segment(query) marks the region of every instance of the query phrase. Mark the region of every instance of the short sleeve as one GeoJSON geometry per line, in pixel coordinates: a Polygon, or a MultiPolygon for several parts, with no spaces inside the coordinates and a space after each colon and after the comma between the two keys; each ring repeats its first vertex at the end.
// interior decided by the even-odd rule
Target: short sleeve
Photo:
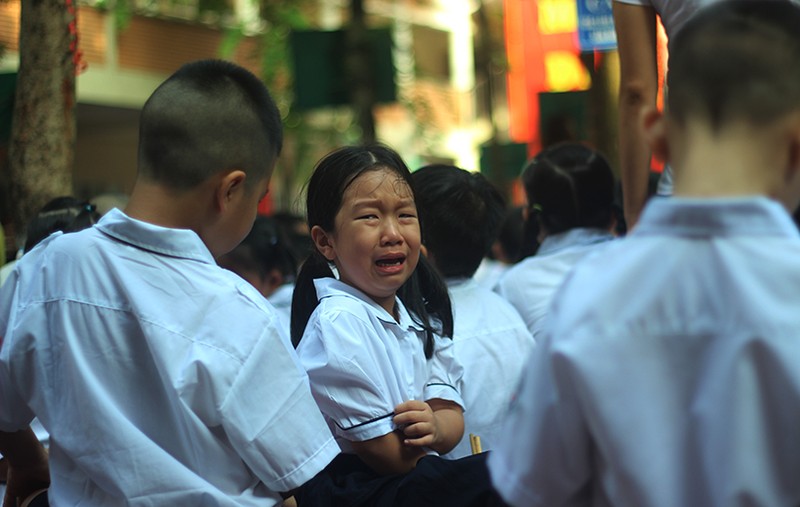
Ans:
{"type": "Polygon", "coordinates": [[[305,483],[320,471],[339,453],[339,449],[311,394],[307,377],[298,364],[294,353],[288,347],[275,326],[276,319],[266,328],[242,367],[221,407],[223,426],[237,452],[258,477],[273,491],[288,491],[305,483]]]}
{"type": "Polygon", "coordinates": [[[465,404],[461,396],[464,370],[461,364],[455,356],[455,349],[453,340],[435,335],[435,341],[434,356],[428,361],[429,373],[429,379],[425,386],[423,396],[425,401],[437,398],[454,402],[464,409],[465,404]]]}
{"type": "Polygon", "coordinates": [[[363,441],[382,436],[394,431],[394,407],[405,399],[397,384],[394,372],[394,366],[374,337],[374,331],[366,317],[342,311],[315,313],[298,347],[298,355],[309,376],[315,398],[321,410],[333,423],[336,435],[350,441],[363,441]]]}
{"type": "MultiPolygon", "coordinates": [[[[19,286],[17,282],[18,272],[16,269],[0,289],[0,431],[13,432],[23,429],[28,426],[35,416],[17,390],[12,368],[25,367],[14,358],[15,351],[15,338],[11,334],[15,326],[17,290],[19,286]]],[[[14,334],[29,335],[26,331],[19,330],[14,334]]],[[[42,319],[38,319],[39,325],[47,321],[43,315],[42,319]]]]}

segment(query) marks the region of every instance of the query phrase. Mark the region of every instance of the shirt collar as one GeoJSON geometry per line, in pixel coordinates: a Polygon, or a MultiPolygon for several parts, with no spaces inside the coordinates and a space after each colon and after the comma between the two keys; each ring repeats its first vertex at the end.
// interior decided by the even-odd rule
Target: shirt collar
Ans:
{"type": "Polygon", "coordinates": [[[478,285],[478,282],[472,277],[455,277],[453,278],[449,278],[445,280],[447,286],[449,290],[469,290],[478,285]]]}
{"type": "Polygon", "coordinates": [[[541,244],[535,255],[549,255],[568,248],[582,246],[586,246],[607,241],[614,239],[614,237],[609,231],[595,228],[576,228],[557,234],[547,236],[541,244]]]}
{"type": "Polygon", "coordinates": [[[640,222],[632,234],[639,235],[670,233],[688,236],[733,236],[737,235],[799,237],[798,229],[783,206],[774,200],[761,196],[728,198],[687,198],[681,197],[655,198],[650,201],[643,212],[640,222]]]}
{"type": "Polygon", "coordinates": [[[100,231],[118,240],[139,248],[159,254],[194,260],[207,263],[215,263],[213,256],[201,239],[194,231],[187,229],[176,229],[163,227],[131,218],[118,209],[112,209],[102,217],[96,226],[100,231]]]}
{"type": "Polygon", "coordinates": [[[319,300],[334,296],[343,296],[348,298],[355,299],[365,304],[371,314],[383,322],[399,326],[404,329],[413,329],[417,331],[425,330],[418,324],[414,322],[400,299],[395,295],[398,318],[397,322],[390,314],[367,295],[354,287],[333,278],[318,278],[314,280],[315,289],[319,300]]]}

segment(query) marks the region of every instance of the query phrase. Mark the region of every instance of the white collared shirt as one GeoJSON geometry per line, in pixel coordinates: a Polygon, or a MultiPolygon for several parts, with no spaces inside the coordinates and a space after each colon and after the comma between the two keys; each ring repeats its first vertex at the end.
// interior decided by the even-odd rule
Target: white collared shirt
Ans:
{"type": "Polygon", "coordinates": [[[288,283],[282,285],[275,290],[267,299],[274,308],[278,314],[280,322],[284,329],[286,339],[290,341],[291,307],[294,288],[294,283],[288,283]]]}
{"type": "Polygon", "coordinates": [[[533,337],[537,339],[545,324],[544,320],[547,314],[553,296],[567,275],[579,261],[597,249],[605,247],[614,237],[606,230],[587,228],[577,228],[558,234],[547,236],[538,249],[536,255],[525,259],[508,269],[494,289],[513,306],[521,315],[533,337]]]}
{"type": "Polygon", "coordinates": [[[93,228],[70,234],[52,236],[22,258],[0,294],[0,336],[5,336],[0,353],[0,431],[16,431],[28,425],[35,414],[50,434],[51,505],[222,506],[276,505],[282,502],[277,492],[290,490],[309,480],[337,454],[338,448],[310,394],[307,379],[276,323],[276,316],[256,290],[236,275],[218,267],[202,240],[191,230],[166,229],[132,219],[113,209],[93,228]]]}
{"type": "Polygon", "coordinates": [[[507,409],[533,345],[534,341],[516,310],[505,300],[473,279],[454,279],[448,281],[454,316],[454,328],[455,355],[464,368],[464,376],[462,396],[467,409],[464,415],[465,431],[461,442],[444,458],[457,459],[471,454],[470,432],[480,437],[482,449],[486,451],[491,450],[499,438],[507,409]]]}
{"type": "Polygon", "coordinates": [[[662,199],[650,201],[634,233],[581,263],[567,280],[555,300],[549,329],[534,351],[516,405],[512,408],[505,439],[489,459],[494,484],[513,505],[538,506],[584,505],[630,507],[720,506],[800,506],[800,236],[788,213],[776,202],[759,197],[734,199],[662,199]]]}
{"type": "Polygon", "coordinates": [[[409,400],[428,400],[436,398],[452,401],[465,407],[460,394],[463,370],[453,354],[453,340],[435,335],[434,355],[430,360],[425,358],[423,347],[424,331],[411,317],[402,302],[396,297],[398,320],[394,319],[388,312],[359,290],[331,277],[314,280],[319,304],[312,314],[297,349],[298,355],[309,376],[313,394],[344,452],[353,452],[349,441],[364,441],[385,435],[397,429],[392,422],[395,406],[409,400]]]}

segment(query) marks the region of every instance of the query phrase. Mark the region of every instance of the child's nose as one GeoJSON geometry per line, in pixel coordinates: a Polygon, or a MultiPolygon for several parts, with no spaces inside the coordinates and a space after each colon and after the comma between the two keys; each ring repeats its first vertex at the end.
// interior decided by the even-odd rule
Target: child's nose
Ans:
{"type": "Polygon", "coordinates": [[[383,244],[392,245],[402,243],[403,239],[402,235],[400,231],[399,224],[394,220],[387,220],[385,223],[382,235],[381,241],[383,244]]]}

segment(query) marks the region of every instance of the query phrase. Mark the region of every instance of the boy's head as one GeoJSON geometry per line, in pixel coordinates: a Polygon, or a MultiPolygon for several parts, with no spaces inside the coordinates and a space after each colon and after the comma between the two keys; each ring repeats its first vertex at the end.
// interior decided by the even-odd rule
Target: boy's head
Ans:
{"type": "Polygon", "coordinates": [[[614,183],[613,173],[607,160],[597,151],[578,143],[565,143],[548,148],[542,151],[527,164],[521,176],[530,210],[537,217],[541,228],[540,236],[562,233],[574,228],[591,228],[608,229],[613,221],[614,183]]]}
{"type": "Polygon", "coordinates": [[[715,4],[698,12],[676,35],[670,43],[669,89],[667,95],[669,115],[681,125],[690,119],[706,121],[714,131],[719,131],[721,126],[734,122],[744,122],[757,126],[770,123],[791,112],[800,110],[800,7],[786,0],[732,0],[715,4]]]}
{"type": "Polygon", "coordinates": [[[256,76],[236,64],[219,60],[201,60],[184,65],[156,89],[144,105],[140,119],[138,164],[139,176],[176,191],[191,189],[222,171],[241,170],[247,175],[245,186],[253,185],[268,176],[282,147],[282,126],[279,111],[264,85],[256,76]]]}
{"type": "Polygon", "coordinates": [[[505,200],[498,190],[479,173],[472,173],[453,166],[443,165],[429,165],[418,170],[412,174],[417,193],[417,205],[421,222],[423,242],[437,268],[445,278],[471,277],[491,248],[505,215],[505,200]]]}

